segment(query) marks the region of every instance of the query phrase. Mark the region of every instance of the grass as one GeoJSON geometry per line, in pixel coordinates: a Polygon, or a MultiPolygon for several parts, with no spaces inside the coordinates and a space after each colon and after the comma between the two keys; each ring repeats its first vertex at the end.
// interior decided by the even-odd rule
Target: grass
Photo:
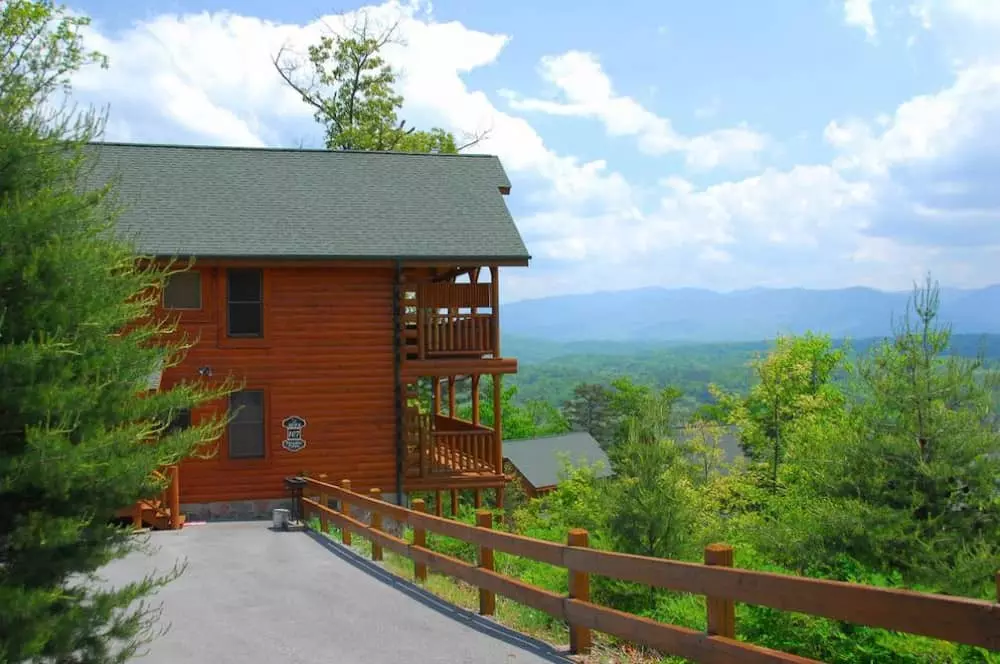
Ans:
{"type": "MultiPolygon", "coordinates": [[[[568,626],[541,611],[519,604],[500,595],[496,596],[494,620],[504,626],[565,650],[568,646],[568,626]]],[[[679,660],[675,659],[664,660],[632,645],[613,643],[595,632],[593,651],[586,656],[571,656],[582,664],[652,664],[679,660]]],[[[476,587],[457,579],[428,570],[427,580],[420,587],[446,602],[473,612],[479,612],[479,593],[476,587]]],[[[410,581],[414,581],[414,562],[408,558],[384,549],[382,565],[385,570],[400,578],[410,581]]],[[[350,549],[358,555],[371,560],[371,542],[354,532],[350,549]]],[[[325,535],[338,543],[342,542],[341,530],[331,524],[325,535]]],[[[321,532],[319,518],[310,518],[309,527],[316,532],[321,532]]],[[[412,532],[407,530],[405,538],[412,542],[412,532]]]]}

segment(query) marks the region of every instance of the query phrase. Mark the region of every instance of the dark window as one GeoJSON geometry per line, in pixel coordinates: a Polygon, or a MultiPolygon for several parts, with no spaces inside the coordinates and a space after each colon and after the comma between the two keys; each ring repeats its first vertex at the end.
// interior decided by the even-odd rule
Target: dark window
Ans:
{"type": "Polygon", "coordinates": [[[262,271],[258,269],[228,269],[228,336],[233,337],[263,337],[263,312],[262,271]]]}
{"type": "Polygon", "coordinates": [[[200,272],[195,271],[187,271],[168,275],[163,292],[163,307],[170,309],[200,309],[202,305],[200,272]]]}
{"type": "Polygon", "coordinates": [[[264,392],[260,390],[244,390],[230,394],[229,400],[229,409],[231,420],[228,426],[228,441],[229,457],[235,459],[263,458],[265,454],[264,417],[264,392]]]}
{"type": "Polygon", "coordinates": [[[188,429],[191,425],[191,413],[190,409],[184,408],[176,412],[174,417],[168,425],[165,433],[170,434],[188,429]]]}

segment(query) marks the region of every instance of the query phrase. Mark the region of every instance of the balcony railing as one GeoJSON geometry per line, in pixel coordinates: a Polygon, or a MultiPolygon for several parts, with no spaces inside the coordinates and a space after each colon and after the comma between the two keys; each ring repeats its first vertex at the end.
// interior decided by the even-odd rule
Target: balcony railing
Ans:
{"type": "Polygon", "coordinates": [[[406,418],[409,446],[408,475],[422,478],[445,475],[478,474],[499,474],[496,464],[496,444],[494,430],[475,426],[470,423],[444,417],[410,411],[406,418]],[[436,421],[437,427],[431,425],[436,421]]]}
{"type": "Polygon", "coordinates": [[[481,357],[485,355],[498,355],[498,336],[499,332],[497,311],[492,300],[491,284],[451,283],[420,283],[404,303],[404,325],[409,357],[416,359],[433,359],[445,357],[481,357]]]}

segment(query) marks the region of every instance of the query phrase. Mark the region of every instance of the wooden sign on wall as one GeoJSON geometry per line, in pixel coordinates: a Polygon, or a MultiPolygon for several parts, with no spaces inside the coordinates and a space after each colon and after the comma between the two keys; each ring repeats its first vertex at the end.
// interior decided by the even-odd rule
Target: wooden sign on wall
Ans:
{"type": "Polygon", "coordinates": [[[289,452],[297,452],[301,450],[306,446],[306,442],[302,437],[302,429],[306,426],[306,422],[304,418],[297,416],[291,416],[286,418],[281,422],[286,431],[285,438],[282,443],[282,447],[289,452]]]}

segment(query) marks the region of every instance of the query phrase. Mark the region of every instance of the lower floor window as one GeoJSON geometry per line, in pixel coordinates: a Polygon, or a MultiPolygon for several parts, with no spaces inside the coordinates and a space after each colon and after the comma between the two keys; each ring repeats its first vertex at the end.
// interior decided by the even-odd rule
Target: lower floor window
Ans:
{"type": "Polygon", "coordinates": [[[265,458],[264,390],[243,390],[230,394],[229,401],[230,422],[228,426],[228,456],[233,459],[265,458]]]}

